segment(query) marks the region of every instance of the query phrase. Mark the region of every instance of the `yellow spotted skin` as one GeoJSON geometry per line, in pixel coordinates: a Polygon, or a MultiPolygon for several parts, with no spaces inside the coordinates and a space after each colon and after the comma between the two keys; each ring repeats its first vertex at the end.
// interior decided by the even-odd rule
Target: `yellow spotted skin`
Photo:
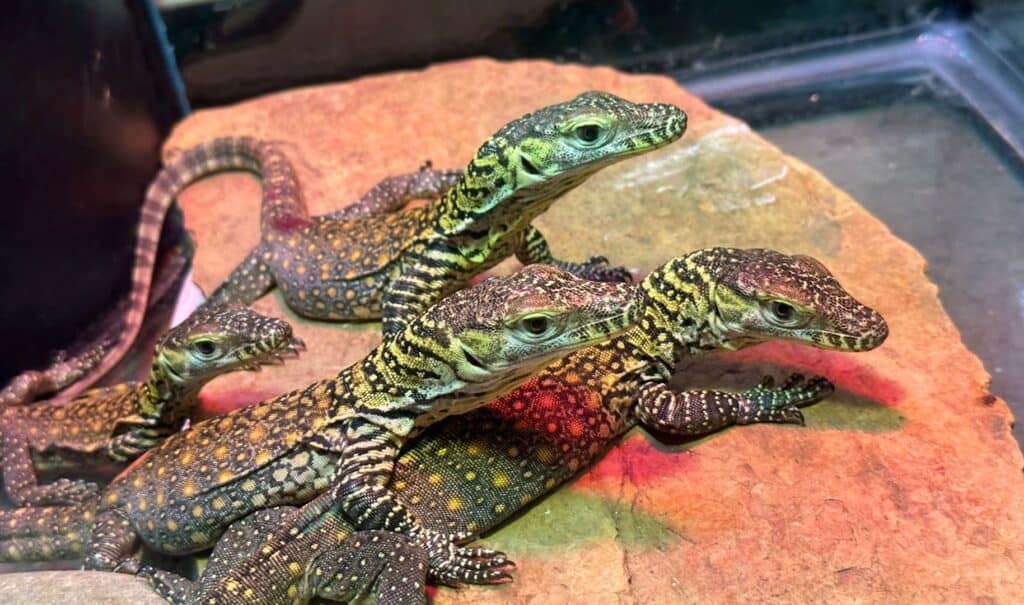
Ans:
{"type": "MultiPolygon", "coordinates": [[[[740,422],[800,422],[798,409],[830,393],[831,385],[825,380],[792,381],[777,388],[763,385],[737,393],[701,390],[675,392],[665,386],[680,358],[721,349],[736,349],[758,342],[781,339],[841,351],[869,350],[883,343],[888,332],[884,318],[849,295],[822,265],[809,257],[789,256],[771,250],[711,248],[672,259],[639,284],[638,323],[619,337],[581,350],[551,364],[544,372],[483,408],[441,421],[423,432],[403,449],[393,470],[391,487],[427,528],[450,532],[485,532],[589,466],[627,430],[639,423],[656,430],[696,436],[740,422]],[[794,306],[796,320],[765,319],[782,301],[794,306]]],[[[507,570],[497,567],[475,570],[477,583],[504,581],[507,570]]],[[[259,563],[265,552],[235,566],[239,571],[259,563]]],[[[88,522],[73,527],[81,536],[91,532],[88,522]]]]}
{"type": "Polygon", "coordinates": [[[177,605],[298,605],[316,596],[329,601],[355,602],[376,587],[379,605],[426,605],[427,556],[408,537],[389,531],[365,531],[353,533],[347,523],[339,515],[327,515],[307,533],[275,548],[269,547],[277,527],[295,520],[299,510],[291,507],[275,507],[255,512],[232,525],[218,542],[199,582],[194,583],[159,569],[144,567],[139,571],[167,601],[177,605]]]}
{"type": "Polygon", "coordinates": [[[20,506],[77,503],[95,494],[96,485],[85,481],[62,479],[46,485],[38,485],[36,471],[67,471],[85,466],[127,462],[137,457],[167,435],[178,430],[198,402],[197,393],[210,380],[227,372],[258,367],[263,362],[277,361],[279,355],[290,352],[300,343],[293,339],[290,326],[282,320],[262,316],[244,307],[235,305],[204,308],[165,334],[158,343],[147,380],[91,390],[68,403],[40,403],[3,409],[0,430],[4,490],[11,501],[20,506]]]}
{"type": "Polygon", "coordinates": [[[605,166],[659,148],[678,139],[686,128],[686,115],[674,105],[638,104],[596,90],[534,112],[505,125],[481,146],[468,166],[454,183],[447,180],[437,190],[445,193],[430,205],[401,212],[381,212],[382,204],[372,204],[354,220],[340,220],[338,214],[310,218],[301,199],[298,181],[283,155],[270,144],[248,141],[231,145],[235,153],[245,153],[264,167],[264,194],[261,215],[261,243],[211,296],[211,301],[237,301],[248,305],[275,286],[279,288],[287,305],[302,316],[327,320],[359,320],[382,318],[385,335],[396,333],[440,298],[465,286],[475,276],[514,254],[522,263],[548,263],[586,278],[605,281],[630,281],[626,269],[608,267],[602,256],[580,263],[555,260],[544,238],[529,222],[548,209],[554,201],[605,166]]]}
{"type": "MultiPolygon", "coordinates": [[[[427,527],[454,533],[485,532],[591,464],[623,433],[640,421],[647,427],[695,436],[737,423],[799,421],[799,408],[832,392],[825,379],[793,380],[776,390],[765,385],[736,394],[701,390],[678,392],[663,390],[679,358],[721,348],[733,348],[771,339],[784,339],[836,350],[866,350],[879,345],[887,335],[886,323],[877,313],[853,299],[817,260],[770,251],[713,248],[678,257],[655,271],[639,285],[639,323],[617,338],[580,350],[548,366],[543,373],[483,408],[433,425],[404,449],[395,466],[390,486],[427,527]],[[761,311],[785,300],[807,316],[787,326],[765,318],[761,311]],[[664,400],[666,391],[673,394],[671,411],[664,400]]],[[[254,554],[233,564],[232,586],[247,587],[259,594],[269,584],[286,585],[278,576],[268,584],[265,558],[290,548],[293,553],[317,535],[314,530],[283,547],[272,535],[254,554]]],[[[439,581],[502,582],[509,579],[506,559],[470,557],[450,576],[431,568],[432,576],[439,581]]],[[[200,594],[224,598],[224,583],[216,576],[202,579],[200,594]]],[[[206,601],[171,600],[180,604],[206,601]]],[[[359,578],[364,583],[373,569],[359,578]]]]}
{"type": "Polygon", "coordinates": [[[888,336],[887,324],[877,312],[854,299],[817,260],[760,249],[708,248],[671,260],[641,282],[640,321],[623,335],[568,355],[516,390],[473,413],[445,421],[424,432],[397,460],[394,481],[417,515],[432,526],[450,531],[485,532],[593,463],[621,435],[638,423],[649,429],[685,436],[698,436],[736,424],[769,423],[803,423],[799,409],[833,392],[827,379],[792,377],[777,388],[769,382],[738,393],[709,390],[675,391],[666,386],[679,359],[721,349],[733,350],[768,340],[784,340],[837,351],[865,351],[879,346],[888,336]],[[781,304],[793,306],[794,318],[780,319],[769,314],[781,304]],[[453,509],[451,500],[458,499],[463,505],[453,509]]]}
{"type": "MultiPolygon", "coordinates": [[[[337,505],[359,529],[385,529],[407,534],[428,548],[433,566],[459,555],[450,546],[455,537],[427,532],[386,487],[396,452],[408,436],[449,415],[463,413],[488,402],[494,393],[506,393],[563,353],[603,340],[627,328],[634,319],[634,289],[624,284],[591,282],[554,268],[537,265],[505,278],[493,278],[447,297],[351,367],[330,378],[221,417],[209,419],[167,439],[112,482],[100,497],[98,524],[93,534],[85,566],[97,569],[133,569],[126,558],[138,536],[151,548],[174,555],[208,549],[231,523],[255,511],[274,506],[303,503],[319,495],[318,504],[337,505]]],[[[300,522],[320,516],[315,507],[300,522]]]]}

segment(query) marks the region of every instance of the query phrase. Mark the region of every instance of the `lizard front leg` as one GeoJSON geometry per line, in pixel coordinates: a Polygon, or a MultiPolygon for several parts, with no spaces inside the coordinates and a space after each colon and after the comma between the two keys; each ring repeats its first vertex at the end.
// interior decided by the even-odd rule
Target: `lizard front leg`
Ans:
{"type": "Polygon", "coordinates": [[[98,490],[98,486],[92,482],[62,478],[46,485],[39,486],[27,439],[12,430],[3,435],[2,443],[3,449],[2,460],[4,488],[9,499],[18,506],[28,506],[74,504],[80,503],[94,496],[98,490]]]}
{"type": "Polygon", "coordinates": [[[275,284],[274,278],[268,265],[263,260],[264,254],[269,254],[261,244],[247,256],[240,265],[233,270],[225,281],[212,293],[204,304],[208,305],[212,304],[236,302],[245,305],[250,305],[271,290],[275,284]]]}
{"type": "Polygon", "coordinates": [[[711,390],[674,391],[662,382],[646,382],[641,386],[636,411],[641,422],[647,427],[674,434],[692,436],[703,435],[735,424],[778,423],[803,424],[803,416],[798,407],[809,405],[831,394],[835,388],[825,378],[817,377],[807,380],[799,374],[793,374],[782,386],[775,387],[773,378],[766,377],[759,386],[735,393],[711,390]]]}
{"type": "Polygon", "coordinates": [[[608,260],[602,256],[595,256],[582,263],[577,263],[555,259],[551,252],[546,240],[539,230],[531,225],[526,228],[522,242],[515,254],[518,260],[524,264],[533,264],[538,263],[550,265],[565,270],[582,278],[595,281],[628,283],[633,280],[629,270],[623,267],[612,267],[608,265],[608,260]]]}
{"type": "Polygon", "coordinates": [[[346,221],[395,212],[399,210],[412,200],[437,198],[443,195],[461,179],[463,170],[434,170],[428,160],[418,171],[385,178],[352,204],[324,216],[333,220],[346,221]]]}
{"type": "Polygon", "coordinates": [[[152,427],[138,426],[111,439],[106,445],[106,456],[115,462],[124,463],[130,462],[158,444],[167,437],[166,432],[158,428],[152,427]]]}

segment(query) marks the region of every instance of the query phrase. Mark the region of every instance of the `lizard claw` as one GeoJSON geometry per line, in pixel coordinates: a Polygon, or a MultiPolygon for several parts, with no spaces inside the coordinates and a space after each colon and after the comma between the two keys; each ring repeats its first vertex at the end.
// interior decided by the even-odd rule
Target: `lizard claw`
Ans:
{"type": "Polygon", "coordinates": [[[632,275],[628,268],[622,267],[611,267],[607,258],[603,256],[593,256],[583,264],[585,268],[580,276],[596,281],[615,283],[628,283],[632,282],[632,275]]]}
{"type": "Polygon", "coordinates": [[[430,577],[438,583],[457,588],[464,583],[475,584],[498,584],[512,581],[510,570],[514,568],[514,563],[508,560],[504,553],[488,548],[459,546],[474,538],[470,533],[446,534],[424,529],[416,534],[416,539],[429,555],[430,565],[430,577]]]}
{"type": "Polygon", "coordinates": [[[780,386],[776,386],[775,381],[771,376],[766,376],[758,386],[740,393],[746,401],[737,423],[748,424],[760,422],[804,424],[804,417],[799,408],[814,403],[831,394],[834,390],[832,383],[821,377],[807,378],[801,374],[794,372],[780,386]]]}

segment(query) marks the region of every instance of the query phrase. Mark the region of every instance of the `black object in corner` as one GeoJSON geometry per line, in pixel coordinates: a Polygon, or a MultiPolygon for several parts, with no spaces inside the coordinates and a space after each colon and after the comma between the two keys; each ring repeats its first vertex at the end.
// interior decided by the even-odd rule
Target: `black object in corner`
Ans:
{"type": "MultiPolygon", "coordinates": [[[[16,0],[5,3],[0,28],[0,186],[3,196],[0,241],[0,383],[22,369],[44,365],[52,352],[74,339],[92,319],[127,293],[138,212],[146,186],[159,166],[159,147],[172,125],[188,111],[174,65],[169,59],[159,18],[148,0],[51,0],[46,2],[16,0]]],[[[172,243],[183,236],[177,223],[166,239],[172,243]]]]}

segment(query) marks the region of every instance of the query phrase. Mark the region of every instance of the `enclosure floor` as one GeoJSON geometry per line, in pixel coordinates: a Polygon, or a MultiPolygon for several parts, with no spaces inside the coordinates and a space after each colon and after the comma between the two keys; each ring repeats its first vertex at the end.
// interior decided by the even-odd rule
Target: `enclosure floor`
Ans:
{"type": "MultiPolygon", "coordinates": [[[[889,225],[893,232],[915,246],[928,260],[927,274],[939,288],[940,300],[959,328],[964,343],[982,359],[992,376],[991,392],[1006,399],[1018,420],[1024,416],[1024,183],[957,113],[935,102],[922,101],[841,114],[762,129],[758,132],[787,152],[808,162],[889,225]]],[[[1024,437],[1024,422],[1018,421],[1013,429],[1019,443],[1024,437]]]]}

